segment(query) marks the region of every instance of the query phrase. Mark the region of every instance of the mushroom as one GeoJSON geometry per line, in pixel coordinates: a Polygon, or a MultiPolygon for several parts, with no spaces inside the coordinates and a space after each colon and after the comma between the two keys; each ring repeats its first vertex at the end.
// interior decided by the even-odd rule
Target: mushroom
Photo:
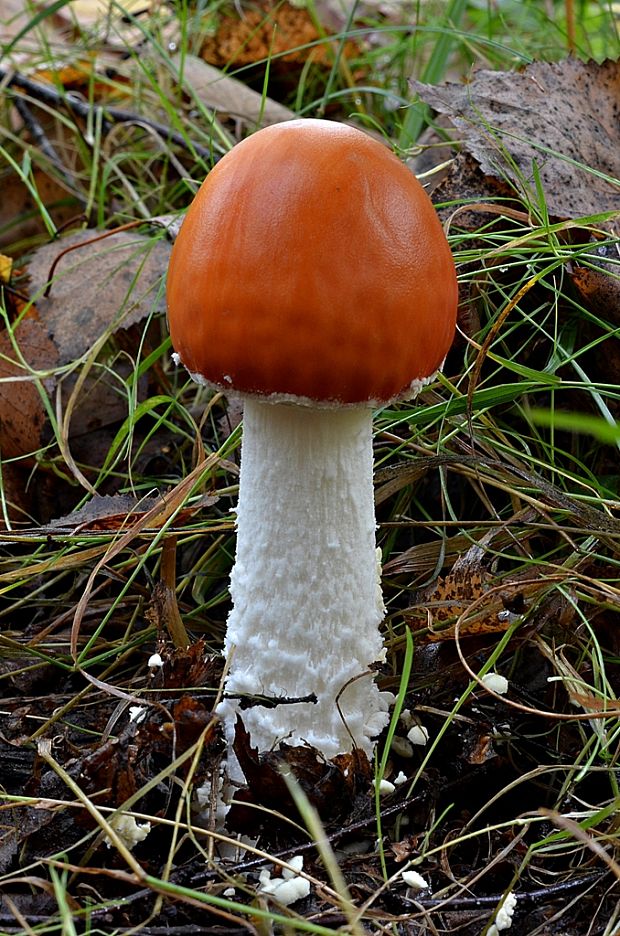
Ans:
{"type": "Polygon", "coordinates": [[[244,398],[244,417],[238,504],[236,556],[230,586],[233,606],[228,619],[225,646],[230,662],[220,714],[231,742],[239,696],[266,697],[275,704],[245,706],[242,719],[255,747],[266,752],[281,742],[312,745],[327,759],[358,746],[371,756],[374,740],[387,723],[391,694],[379,691],[372,669],[385,655],[379,627],[384,616],[375,540],[372,440],[372,408],[413,396],[441,367],[454,335],[457,298],[455,267],[443,230],[428,196],[409,169],[382,144],[349,125],[303,118],[262,129],[235,146],[210,172],[189,209],[171,254],[167,291],[170,333],[177,358],[197,381],[244,398]]]}

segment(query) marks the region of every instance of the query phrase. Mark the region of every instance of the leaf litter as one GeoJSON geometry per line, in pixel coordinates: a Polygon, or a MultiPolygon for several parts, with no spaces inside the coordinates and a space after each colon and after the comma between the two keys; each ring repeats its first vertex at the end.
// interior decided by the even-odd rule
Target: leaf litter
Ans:
{"type": "MultiPolygon", "coordinates": [[[[386,779],[399,779],[376,814],[368,762],[353,755],[336,764],[321,763],[311,749],[286,747],[260,759],[240,724],[236,749],[250,783],[240,794],[232,820],[238,831],[262,835],[261,844],[283,859],[303,850],[312,874],[323,875],[313,843],[305,841],[281,780],[281,767],[292,770],[321,814],[355,901],[370,908],[363,925],[395,928],[404,935],[426,932],[425,915],[431,914],[436,932],[484,926],[517,872],[532,842],[554,827],[534,824],[533,834],[513,820],[557,801],[572,765],[579,762],[590,718],[600,739],[607,729],[608,701],[585,689],[563,694],[557,673],[592,680],[580,613],[603,592],[602,607],[591,619],[609,646],[613,646],[618,596],[604,585],[607,557],[617,552],[618,522],[608,513],[569,496],[511,456],[506,462],[472,453],[458,433],[459,413],[451,419],[456,449],[446,461],[425,454],[425,466],[396,460],[377,490],[386,531],[390,529],[390,505],[416,516],[415,493],[424,488],[439,531],[445,522],[435,478],[443,477],[446,497],[467,491],[458,514],[462,532],[436,540],[426,527],[411,545],[406,523],[387,564],[390,638],[398,655],[404,620],[419,639],[406,700],[437,753],[427,762],[427,751],[404,743],[410,726],[403,711],[386,765],[386,779]],[[470,681],[456,650],[454,618],[460,618],[459,647],[475,673],[489,658],[516,615],[528,619],[495,665],[510,676],[510,699],[499,703],[470,681]],[[374,840],[380,819],[390,874],[408,859],[420,861],[434,892],[413,897],[396,881],[384,888],[374,840]],[[557,748],[544,721],[528,723],[514,706],[534,705],[571,720],[575,701],[583,704],[583,721],[565,722],[557,748]],[[427,609],[442,610],[444,639],[425,645],[421,633],[427,609]],[[529,769],[554,772],[560,761],[564,774],[545,788],[529,769]],[[549,556],[526,582],[527,556],[549,556]],[[477,838],[476,855],[466,841],[471,828],[477,838]],[[484,535],[502,513],[501,529],[484,535]],[[554,571],[566,590],[554,591],[554,571]],[[472,547],[468,523],[478,526],[472,547]]],[[[0,612],[9,626],[2,636],[5,721],[0,742],[7,790],[34,800],[7,804],[0,861],[13,874],[21,856],[34,861],[67,849],[97,875],[97,894],[111,902],[91,917],[99,927],[141,925],[151,910],[154,892],[122,877],[123,855],[105,847],[105,832],[73,796],[80,788],[105,815],[118,808],[151,818],[151,832],[134,850],[140,868],[173,884],[217,894],[231,879],[250,892],[264,856],[213,866],[211,831],[178,821],[189,814],[188,782],[215,778],[222,744],[211,712],[221,676],[221,661],[214,653],[226,617],[226,564],[204,569],[196,551],[196,529],[211,545],[230,528],[228,487],[236,476],[219,456],[190,507],[183,506],[190,485],[144,499],[125,493],[96,495],[54,523],[29,525],[41,553],[21,563],[21,542],[7,530],[0,585],[9,589],[0,612]],[[189,649],[171,645],[161,593],[157,552],[149,568],[148,545],[174,513],[179,583],[173,595],[197,638],[189,649]],[[80,617],[71,639],[93,680],[88,686],[66,650],[69,625],[80,617]],[[127,697],[137,698],[144,710],[130,719],[127,697]],[[147,667],[153,649],[162,666],[147,667]],[[64,557],[54,551],[55,540],[67,550],[64,557]],[[89,538],[101,538],[89,552],[89,538]]],[[[67,368],[93,354],[123,380],[128,376],[110,350],[120,346],[134,354],[146,320],[162,318],[161,276],[167,262],[165,242],[156,241],[144,281],[134,277],[151,247],[134,233],[86,245],[92,231],[42,247],[28,268],[31,314],[16,302],[13,313],[20,323],[4,335],[8,385],[36,390],[26,407],[0,423],[0,436],[24,461],[49,440],[49,410],[41,405],[42,390],[51,402],[67,368]],[[67,244],[84,244],[60,260],[48,299],[42,295],[52,261],[67,244]]],[[[572,841],[567,853],[541,850],[535,875],[523,875],[518,905],[531,913],[532,926],[554,926],[568,900],[587,894],[602,874],[576,856],[572,841]],[[542,892],[536,876],[540,870],[554,881],[542,892]]],[[[527,149],[505,165],[497,161],[519,131],[502,119],[512,108],[501,93],[502,108],[491,116],[502,137],[487,138],[489,111],[465,155],[481,196],[507,193],[527,219],[518,191],[531,170],[527,149]]],[[[171,483],[199,461],[200,444],[162,433],[158,463],[171,483]]],[[[2,908],[4,924],[13,905],[36,925],[54,911],[53,893],[41,871],[41,894],[14,892],[2,908]]],[[[202,931],[202,913],[181,900],[165,903],[159,921],[173,932],[202,931]]],[[[326,893],[308,897],[301,912],[333,930],[346,922],[326,893]]],[[[600,256],[601,263],[569,268],[576,287],[592,296],[590,277],[614,275],[614,257],[600,256]]],[[[216,452],[228,411],[218,402],[203,427],[203,444],[216,452]]],[[[109,391],[89,399],[88,410],[107,413],[113,427],[124,417],[109,391]]],[[[549,159],[536,165],[553,213],[577,219],[582,211],[566,215],[548,184],[549,159]]],[[[479,110],[446,103],[462,138],[479,110]]],[[[253,116],[256,99],[242,106],[220,102],[223,119],[253,116]]],[[[594,186],[587,213],[601,213],[610,191],[594,186]]],[[[77,915],[85,907],[80,890],[69,885],[68,904],[77,915]]],[[[167,377],[161,366],[150,387],[141,385],[139,401],[167,377]]],[[[562,149],[563,139],[557,136],[531,150],[562,149]]],[[[604,781],[594,781],[588,795],[605,799],[604,781]]],[[[566,783],[568,809],[580,786],[566,783]]],[[[231,915],[223,931],[248,923],[231,915]]],[[[69,442],[80,422],[75,411],[69,423],[69,442]]],[[[105,457],[92,444],[91,460],[100,465],[105,457]]],[[[406,432],[396,450],[406,452],[411,438],[406,432]]],[[[527,926],[518,911],[513,931],[527,926]]],[[[475,441],[489,457],[483,432],[475,441]]],[[[510,84],[507,76],[498,75],[499,90],[510,84]]],[[[206,932],[220,931],[211,915],[206,932]]]]}
{"type": "MultiPolygon", "coordinates": [[[[475,70],[466,81],[432,86],[411,80],[411,89],[440,115],[436,131],[425,138],[433,145],[413,161],[432,173],[434,148],[441,139],[441,152],[444,157],[447,134],[451,157],[434,180],[433,198],[448,205],[461,201],[456,210],[444,206],[440,211],[448,226],[472,232],[486,225],[489,232],[506,218],[539,231],[555,221],[559,245],[567,247],[579,246],[579,253],[565,264],[582,306],[599,319],[586,320],[581,326],[592,347],[584,356],[585,369],[593,369],[604,383],[620,384],[620,361],[615,334],[620,303],[620,254],[616,237],[620,207],[620,61],[584,62],[572,57],[558,62],[536,62],[514,72],[475,70]]],[[[476,278],[468,278],[461,294],[459,321],[463,333],[470,338],[479,331],[476,278]]],[[[478,381],[489,344],[500,332],[504,319],[499,317],[479,352],[477,364],[470,381],[469,397],[478,381]]],[[[531,302],[543,299],[534,279],[523,288],[534,286],[531,302]]],[[[611,399],[610,412],[617,417],[618,403],[611,399]]],[[[525,348],[519,358],[527,362],[529,352],[525,348]]],[[[513,307],[509,302],[502,315],[509,315],[513,307]]],[[[501,267],[501,258],[492,259],[488,261],[501,267]]]]}

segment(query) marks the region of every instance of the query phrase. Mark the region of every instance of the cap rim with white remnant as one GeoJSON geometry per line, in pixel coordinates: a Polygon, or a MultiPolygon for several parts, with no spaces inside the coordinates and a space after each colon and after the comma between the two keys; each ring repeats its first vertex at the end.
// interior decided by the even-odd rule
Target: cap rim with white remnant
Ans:
{"type": "Polygon", "coordinates": [[[297,120],[263,129],[236,146],[209,174],[189,210],[174,247],[168,277],[168,304],[172,344],[187,370],[219,388],[274,400],[310,401],[324,405],[380,405],[410,395],[441,366],[453,338],[458,293],[453,260],[440,223],[428,196],[411,172],[386,147],[353,127],[322,120],[297,120]]]}

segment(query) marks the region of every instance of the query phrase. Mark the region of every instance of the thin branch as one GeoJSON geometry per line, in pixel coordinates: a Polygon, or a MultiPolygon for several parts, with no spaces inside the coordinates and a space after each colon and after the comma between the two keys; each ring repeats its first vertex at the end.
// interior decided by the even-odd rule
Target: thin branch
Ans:
{"type": "MultiPolygon", "coordinates": [[[[18,88],[28,93],[32,98],[57,108],[62,106],[82,118],[101,114],[102,120],[101,124],[104,134],[109,132],[114,124],[123,123],[141,124],[154,130],[165,140],[192,152],[210,162],[218,160],[212,148],[187,139],[184,135],[166,125],[143,116],[120,108],[94,104],[85,101],[77,95],[70,92],[63,95],[51,86],[36,82],[18,72],[12,72],[0,68],[0,79],[6,88],[18,88]]],[[[14,92],[15,101],[19,98],[19,94],[14,92]]]]}

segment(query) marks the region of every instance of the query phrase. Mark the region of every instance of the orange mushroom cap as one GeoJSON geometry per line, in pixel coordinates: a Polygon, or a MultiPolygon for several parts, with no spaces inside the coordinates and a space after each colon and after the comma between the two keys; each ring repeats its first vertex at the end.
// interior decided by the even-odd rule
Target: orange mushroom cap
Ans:
{"type": "Polygon", "coordinates": [[[412,173],[388,149],[359,130],[329,121],[307,119],[288,122],[262,129],[233,148],[211,171],[190,207],[172,251],[167,288],[169,323],[173,347],[190,373],[219,388],[278,399],[301,398],[321,404],[375,404],[410,395],[412,387],[439,369],[454,338],[457,300],[456,274],[452,255],[432,203],[412,173]]]}

